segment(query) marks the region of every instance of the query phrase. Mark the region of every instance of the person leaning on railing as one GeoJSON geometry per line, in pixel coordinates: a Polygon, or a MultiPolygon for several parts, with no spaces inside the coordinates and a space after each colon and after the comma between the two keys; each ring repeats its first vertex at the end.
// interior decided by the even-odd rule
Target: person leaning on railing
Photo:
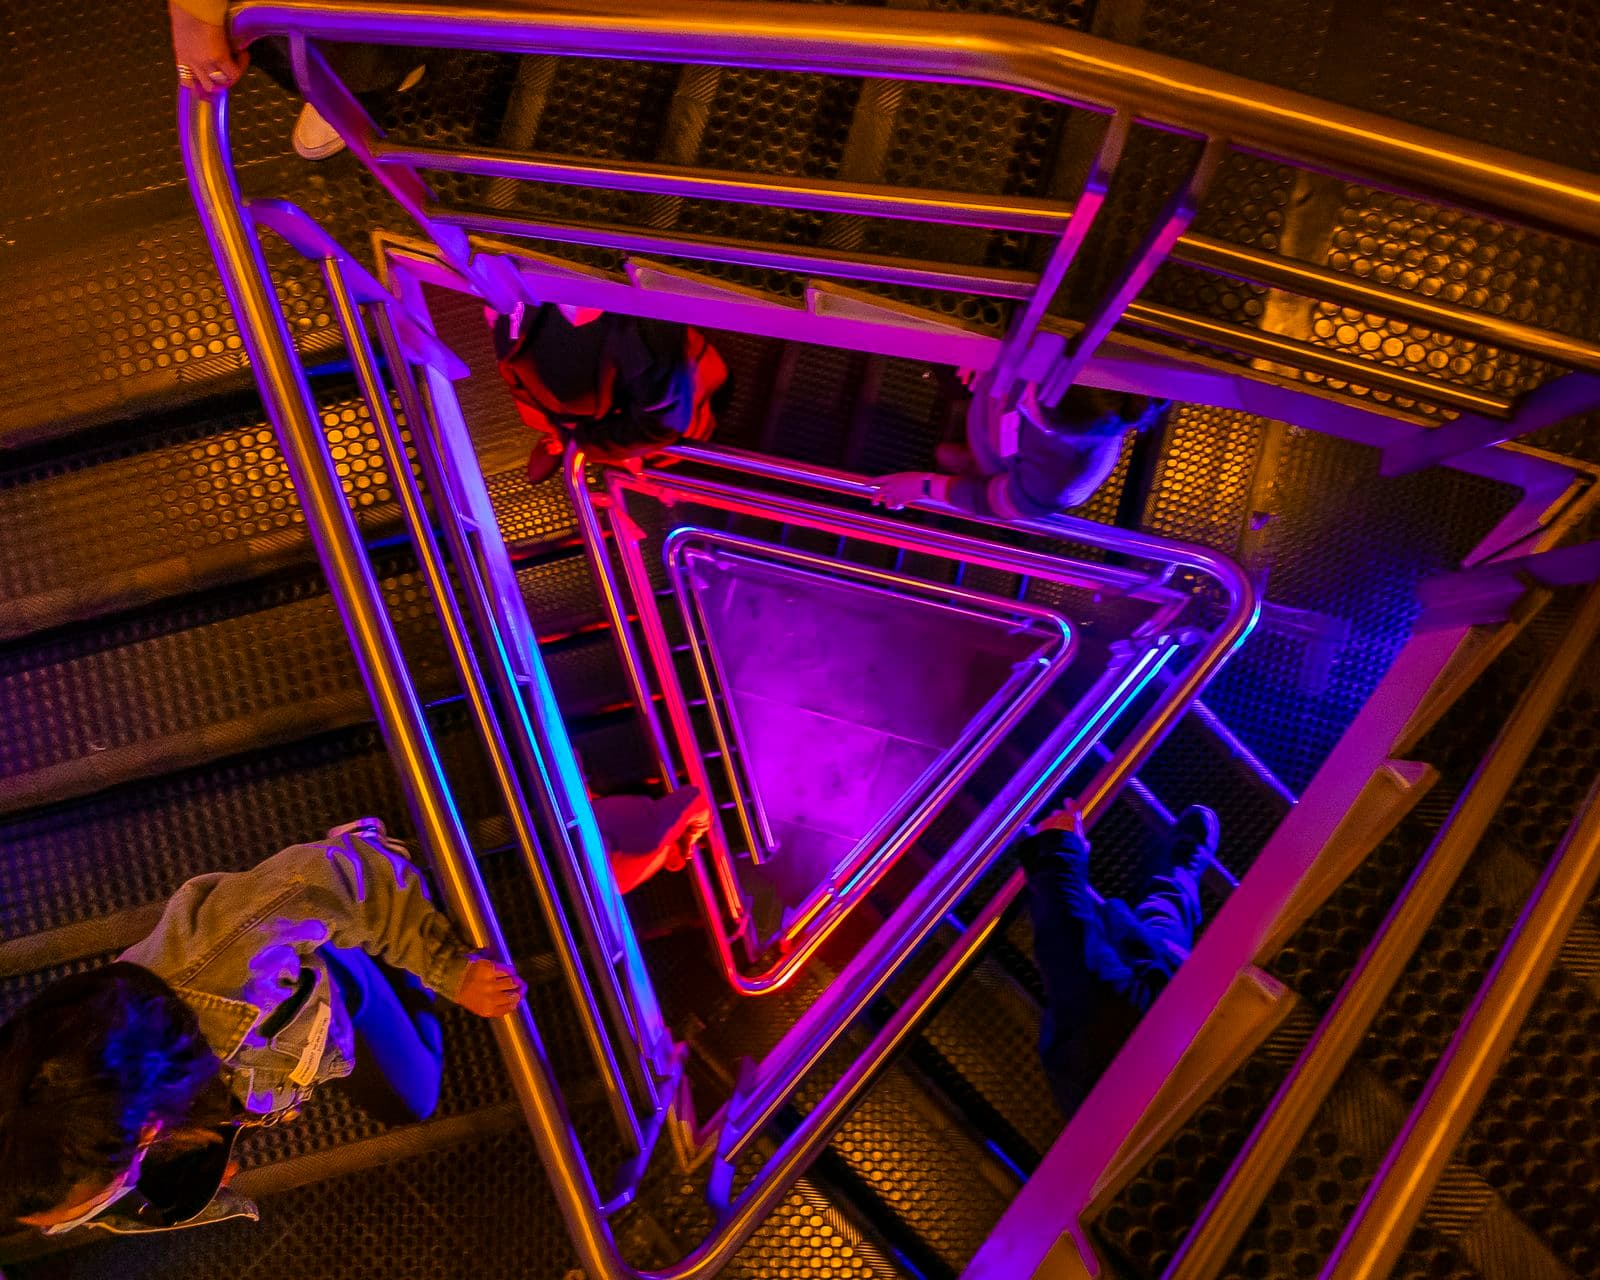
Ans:
{"type": "MultiPolygon", "coordinates": [[[[252,61],[289,93],[299,94],[283,42],[265,39],[248,50],[235,48],[226,25],[227,0],[169,0],[169,17],[179,82],[209,96],[232,88],[252,61]]],[[[426,70],[418,51],[401,47],[331,44],[324,50],[330,64],[347,86],[371,111],[384,93],[404,93],[418,83],[426,70]]],[[[326,159],[346,146],[337,131],[308,103],[302,105],[292,136],[295,151],[308,160],[326,159]]]]}
{"type": "Polygon", "coordinates": [[[519,1005],[527,989],[512,966],[472,953],[428,898],[421,873],[375,818],[334,828],[322,841],[290,846],[249,871],[203,875],[185,883],[171,899],[154,931],[107,966],[63,979],[44,989],[0,1028],[0,1229],[13,1221],[53,1235],[88,1225],[118,1233],[146,1232],[257,1216],[255,1206],[228,1187],[234,1142],[247,1127],[291,1121],[316,1087],[339,1078],[369,1115],[388,1124],[413,1123],[431,1115],[439,1096],[444,1048],[434,992],[485,1018],[505,1017],[519,1005]]]}
{"type": "Polygon", "coordinates": [[[936,451],[937,472],[900,472],[879,477],[874,502],[894,510],[915,503],[1005,519],[1040,518],[1085,504],[1116,468],[1127,431],[1144,431],[1159,421],[1171,402],[1074,385],[1057,407],[1042,404],[1032,383],[1025,387],[1015,408],[1007,410],[988,395],[985,383],[980,379],[966,417],[966,443],[944,442],[936,451]]]}

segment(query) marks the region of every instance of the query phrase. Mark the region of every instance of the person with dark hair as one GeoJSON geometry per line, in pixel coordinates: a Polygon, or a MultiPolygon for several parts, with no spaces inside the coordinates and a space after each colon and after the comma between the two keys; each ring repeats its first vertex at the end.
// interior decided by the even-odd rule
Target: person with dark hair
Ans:
{"type": "Polygon", "coordinates": [[[1215,856],[1221,828],[1214,811],[1198,805],[1185,809],[1175,821],[1147,895],[1134,907],[1119,898],[1102,898],[1088,881],[1089,845],[1077,806],[1068,806],[1043,820],[1013,846],[1027,878],[1036,961],[1046,989],[1046,1007],[1041,1026],[1040,1053],[1052,1091],[1065,1116],[1074,1113],[1142,1016],[1187,957],[1201,921],[1200,884],[1215,856]]]}
{"type": "Polygon", "coordinates": [[[727,382],[728,368],[711,342],[693,327],[605,312],[592,308],[549,303],[529,309],[519,304],[510,315],[485,314],[492,326],[498,367],[525,424],[537,434],[528,462],[528,480],[538,484],[556,471],[567,444],[576,444],[591,460],[616,462],[643,457],[677,441],[707,441],[715,428],[713,399],[727,382]]]}
{"type": "Polygon", "coordinates": [[[374,818],[335,828],[323,841],[286,848],[248,872],[205,874],[184,884],[169,902],[155,930],[108,966],[54,983],[0,1027],[0,1222],[16,1221],[54,1235],[85,1224],[126,1233],[256,1215],[254,1206],[226,1188],[231,1149],[242,1128],[292,1119],[317,1085],[343,1078],[367,1113],[389,1124],[424,1119],[438,1102],[443,1038],[430,993],[437,993],[486,1018],[505,1016],[518,1005],[526,988],[511,966],[470,952],[429,900],[419,871],[374,818]]]}
{"type": "Polygon", "coordinates": [[[879,477],[875,502],[894,510],[913,502],[1004,519],[1036,518],[1055,514],[1085,504],[1116,468],[1127,431],[1144,431],[1159,421],[1171,403],[1083,386],[1072,386],[1058,406],[1048,406],[1039,400],[1036,385],[1026,385],[1015,410],[1007,410],[988,395],[981,380],[967,412],[966,445],[946,442],[936,450],[938,472],[902,472],[879,477]]]}

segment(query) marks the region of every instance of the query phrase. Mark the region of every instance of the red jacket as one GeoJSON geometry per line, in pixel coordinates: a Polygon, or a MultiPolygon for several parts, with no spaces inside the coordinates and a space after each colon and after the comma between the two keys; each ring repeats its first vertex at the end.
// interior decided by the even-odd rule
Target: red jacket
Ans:
{"type": "Polygon", "coordinates": [[[715,426],[711,396],[727,381],[727,368],[719,353],[700,332],[690,327],[606,313],[584,325],[572,325],[558,307],[549,303],[527,314],[518,333],[508,317],[499,317],[494,328],[499,371],[511,390],[523,421],[540,436],[529,458],[529,479],[537,483],[553,472],[568,441],[576,442],[591,458],[614,461],[645,455],[673,442],[708,440],[715,426]]]}

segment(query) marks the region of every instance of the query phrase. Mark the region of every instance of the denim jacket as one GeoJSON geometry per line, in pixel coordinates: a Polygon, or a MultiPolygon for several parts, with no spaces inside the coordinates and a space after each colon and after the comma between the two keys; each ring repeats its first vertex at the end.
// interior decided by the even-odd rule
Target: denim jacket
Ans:
{"type": "MultiPolygon", "coordinates": [[[[333,829],[322,842],[290,846],[248,871],[202,875],[186,882],[170,900],[154,932],[118,957],[157,973],[197,1014],[202,1034],[228,1070],[231,1090],[246,1113],[271,1118],[298,1106],[318,1084],[350,1074],[353,1066],[353,1029],[318,947],[362,948],[392,966],[414,973],[428,988],[448,998],[460,991],[470,957],[447,918],[430,903],[419,871],[376,819],[368,818],[333,829]]],[[[117,1231],[114,1212],[92,1224],[117,1231]]],[[[225,1216],[254,1216],[252,1205],[244,1209],[225,1216]]]]}

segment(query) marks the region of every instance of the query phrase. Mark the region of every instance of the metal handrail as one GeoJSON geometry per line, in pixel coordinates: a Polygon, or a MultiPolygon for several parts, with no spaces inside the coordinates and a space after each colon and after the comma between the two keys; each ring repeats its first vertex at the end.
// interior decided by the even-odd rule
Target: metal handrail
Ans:
{"type": "MultiPolygon", "coordinates": [[[[333,463],[312,412],[312,400],[252,227],[243,213],[226,149],[226,104],[185,92],[180,97],[180,131],[201,220],[237,314],[268,410],[284,444],[285,456],[305,500],[308,525],[355,650],[401,783],[440,875],[445,902],[472,942],[505,954],[504,943],[422,720],[422,714],[338,484],[333,463]]],[[[495,1022],[496,1038],[583,1264],[596,1277],[688,1277],[712,1273],[768,1215],[927,1008],[927,1002],[972,959],[986,932],[974,928],[943,957],[933,978],[867,1046],[726,1210],[715,1233],[681,1263],[656,1273],[639,1273],[622,1261],[587,1159],[577,1142],[536,1024],[526,1008],[495,1022]]],[[[1104,768],[1084,800],[1093,815],[1232,649],[1256,615],[1255,593],[1244,575],[1226,559],[1195,547],[1183,554],[1231,586],[1232,611],[1156,716],[1149,716],[1134,734],[1124,762],[1104,768]]],[[[1055,767],[1034,781],[1014,785],[992,805],[994,841],[1004,840],[1056,785],[1071,756],[1063,743],[1055,767]]],[[[905,911],[918,928],[935,924],[948,905],[925,895],[905,911]]],[[[989,863],[983,850],[974,850],[961,877],[942,892],[963,893],[989,863]]],[[[1128,551],[1172,550],[1164,541],[1128,532],[1128,551]]],[[[553,698],[539,697],[530,708],[536,719],[560,724],[553,698]]],[[[435,398],[448,393],[448,382],[426,369],[435,398]]],[[[1063,535],[1062,526],[1043,522],[1039,531],[1063,535]]],[[[890,970],[882,967],[873,979],[880,986],[890,970]]],[[[478,516],[492,530],[493,511],[478,516]]],[[[567,741],[555,734],[552,749],[567,741]]],[[[432,421],[425,405],[420,421],[432,421]]]]}
{"type": "MultiPolygon", "coordinates": [[[[521,853],[535,872],[534,879],[544,917],[554,937],[564,944],[555,948],[566,979],[578,1000],[592,1009],[597,1003],[580,966],[568,923],[546,874],[541,874],[543,860],[525,794],[492,709],[488,687],[469,640],[467,629],[449,579],[448,570],[433,537],[427,512],[395,420],[369,338],[359,316],[358,305],[338,260],[329,256],[322,265],[326,286],[364,396],[373,414],[375,434],[424,578],[434,599],[460,683],[465,690],[521,853]]],[[[583,1018],[584,1032],[615,1119],[637,1151],[644,1147],[644,1135],[603,1018],[583,1018]]],[[[408,419],[419,422],[413,398],[407,402],[408,419]]]]}
{"type": "Polygon", "coordinates": [[[1361,1042],[1426,929],[1461,874],[1600,631],[1600,587],[1590,591],[1557,648],[1521,697],[1438,836],[1424,855],[1328,1011],[1165,1270],[1161,1280],[1209,1280],[1220,1272],[1263,1202],[1289,1156],[1361,1042]]]}
{"type": "Polygon", "coordinates": [[[231,8],[233,38],[244,45],[266,35],[297,35],[313,39],[497,50],[510,53],[610,58],[961,83],[1013,91],[1133,117],[1190,136],[1225,137],[1240,149],[1364,183],[1427,195],[1569,235],[1600,241],[1600,177],[1058,27],[1002,17],[778,4],[751,5],[720,0],[659,0],[647,7],[600,0],[571,0],[547,11],[501,0],[465,4],[370,3],[359,0],[242,0],[231,8]]]}
{"type": "MultiPolygon", "coordinates": [[[[300,42],[296,63],[303,89],[466,276],[475,271],[469,232],[475,231],[857,280],[993,296],[1017,301],[990,393],[1009,398],[1055,296],[1101,206],[1130,122],[1206,141],[1209,168],[1229,148],[1370,185],[1438,199],[1561,234],[1600,243],[1600,178],[1072,31],[1014,19],[925,12],[680,0],[639,8],[586,0],[539,12],[505,0],[465,4],[375,4],[360,0],[244,0],[233,9],[234,36],[243,43],[275,33],[300,42]],[[384,139],[305,38],[414,44],[965,83],[1035,96],[1111,115],[1112,132],[1072,203],[636,163],[409,144],[384,139]],[[811,249],[630,226],[589,224],[439,204],[420,175],[429,171],[978,227],[1055,236],[1055,245],[1040,273],[927,262],[829,248],[811,249]]],[[[1128,305],[1161,260],[1213,271],[1341,305],[1358,305],[1573,370],[1600,369],[1600,344],[1502,317],[1372,284],[1262,250],[1180,234],[1194,211],[1194,199],[1160,214],[1135,261],[1095,309],[1095,321],[1070,345],[1056,381],[1070,381],[1113,325],[1136,319],[1128,305]]],[[[1509,401],[1391,365],[1180,312],[1163,319],[1147,306],[1136,323],[1168,340],[1194,341],[1489,420],[1511,420],[1501,438],[1526,431],[1509,401]]],[[[487,296],[508,285],[492,272],[479,280],[487,296]]]]}
{"type": "MultiPolygon", "coordinates": [[[[607,476],[612,525],[626,527],[625,495],[638,490],[676,502],[700,501],[745,514],[759,514],[910,551],[957,554],[965,563],[1103,584],[1102,566],[985,544],[972,538],[835,510],[776,495],[743,493],[721,480],[650,470],[637,477],[614,467],[607,476]]],[[[775,992],[789,982],[871,884],[848,886],[828,903],[824,916],[760,973],[746,973],[735,962],[730,943],[721,930],[722,911],[742,927],[749,915],[719,823],[713,825],[710,841],[720,896],[701,896],[729,985],[749,996],[775,992]]],[[[984,754],[1029,710],[1043,685],[1012,701],[930,791],[914,815],[899,823],[876,855],[892,859],[909,846],[935,817],[935,808],[959,787],[984,754]]],[[[658,618],[648,599],[652,587],[641,556],[627,534],[618,529],[617,549],[638,608],[640,627],[658,673],[671,670],[671,653],[658,618]]],[[[684,769],[693,784],[708,790],[710,783],[703,761],[693,747],[695,738],[682,692],[664,679],[660,694],[681,747],[684,769]]],[[[630,629],[608,568],[606,544],[585,535],[619,637],[630,629]]],[[[751,474],[755,455],[685,446],[670,452],[739,473],[751,474]]],[[[630,637],[620,647],[637,702],[644,704],[654,700],[630,637]]],[[[580,526],[589,529],[591,502],[579,468],[569,462],[569,488],[575,508],[585,513],[580,526]]],[[[1013,609],[1059,620],[1066,660],[1076,645],[1072,630],[1049,610],[1007,601],[1013,609]]],[[[789,466],[788,477],[820,488],[834,473],[808,478],[813,469],[789,466]]],[[[657,760],[665,776],[674,772],[673,758],[665,751],[657,760]]],[[[804,561],[803,554],[781,549],[774,554],[804,561]]],[[[947,586],[946,594],[982,598],[947,586]]],[[[1116,531],[1104,531],[1108,544],[1116,544],[1116,531]]],[[[670,578],[670,553],[678,535],[668,538],[670,578]]],[[[696,873],[704,889],[711,880],[696,873]]]]}
{"type": "Polygon", "coordinates": [[[1596,782],[1534,890],[1456,1032],[1327,1263],[1318,1280],[1378,1280],[1388,1275],[1405,1247],[1431,1193],[1511,1047],[1569,931],[1579,919],[1600,876],[1600,785],[1596,782]]]}

